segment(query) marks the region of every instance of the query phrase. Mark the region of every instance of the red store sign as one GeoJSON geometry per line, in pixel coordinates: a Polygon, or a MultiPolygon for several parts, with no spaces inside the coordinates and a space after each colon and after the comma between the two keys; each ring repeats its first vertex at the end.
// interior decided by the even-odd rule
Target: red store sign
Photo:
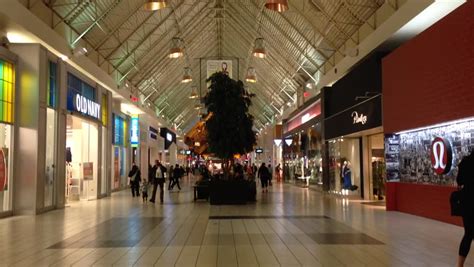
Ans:
{"type": "Polygon", "coordinates": [[[288,122],[285,127],[284,131],[285,133],[290,131],[294,129],[315,118],[321,114],[321,101],[319,100],[298,114],[289,121],[288,122]]]}

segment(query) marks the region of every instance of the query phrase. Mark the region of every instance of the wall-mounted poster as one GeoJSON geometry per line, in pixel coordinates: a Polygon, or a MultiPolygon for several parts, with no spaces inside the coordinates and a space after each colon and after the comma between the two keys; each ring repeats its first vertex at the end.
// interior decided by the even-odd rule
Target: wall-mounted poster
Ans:
{"type": "Polygon", "coordinates": [[[231,79],[232,77],[232,60],[207,60],[207,78],[211,77],[210,76],[216,72],[221,72],[219,71],[226,72],[229,76],[231,79]]]}
{"type": "Polygon", "coordinates": [[[385,151],[387,182],[399,181],[400,179],[400,136],[395,134],[385,134],[385,151]]]}

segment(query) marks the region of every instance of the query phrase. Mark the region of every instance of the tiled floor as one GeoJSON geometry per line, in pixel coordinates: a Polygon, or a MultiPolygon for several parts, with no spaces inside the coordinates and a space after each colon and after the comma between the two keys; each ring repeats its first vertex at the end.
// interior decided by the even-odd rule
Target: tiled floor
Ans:
{"type": "MultiPolygon", "coordinates": [[[[191,187],[185,185],[181,192],[166,193],[165,205],[146,203],[137,198],[132,199],[128,191],[116,193],[110,198],[94,201],[76,203],[65,209],[51,212],[38,216],[19,216],[0,220],[0,266],[254,266],[454,266],[457,255],[458,243],[462,234],[462,228],[410,215],[386,211],[380,205],[363,205],[357,201],[351,201],[325,196],[317,192],[287,185],[274,185],[270,193],[258,194],[258,203],[241,206],[211,206],[206,202],[193,203],[191,187]]],[[[473,256],[468,261],[469,266],[474,263],[473,256]]]]}

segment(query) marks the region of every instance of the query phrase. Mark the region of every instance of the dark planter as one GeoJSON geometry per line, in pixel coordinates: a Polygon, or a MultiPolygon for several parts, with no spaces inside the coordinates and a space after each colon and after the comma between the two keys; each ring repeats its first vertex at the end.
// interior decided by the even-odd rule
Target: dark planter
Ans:
{"type": "Polygon", "coordinates": [[[197,183],[196,184],[196,188],[197,192],[196,199],[208,199],[210,194],[209,185],[209,181],[207,180],[203,180],[197,183]]]}
{"type": "Polygon", "coordinates": [[[210,205],[232,205],[245,204],[249,201],[254,201],[256,192],[255,186],[255,182],[250,182],[243,180],[221,180],[217,179],[211,181],[210,186],[210,205]],[[252,183],[254,188],[252,190],[252,183]]]}

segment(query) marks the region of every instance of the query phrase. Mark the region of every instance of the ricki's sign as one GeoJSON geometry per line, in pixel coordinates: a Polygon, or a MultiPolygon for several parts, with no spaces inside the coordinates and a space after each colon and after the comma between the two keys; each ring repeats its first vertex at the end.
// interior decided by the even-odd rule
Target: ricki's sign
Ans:
{"type": "Polygon", "coordinates": [[[98,120],[102,119],[101,118],[101,105],[90,99],[79,94],[76,93],[71,95],[68,98],[68,110],[77,112],[87,116],[92,117],[98,120]]]}
{"type": "Polygon", "coordinates": [[[451,145],[449,141],[445,139],[440,137],[435,137],[431,143],[431,147],[430,154],[431,162],[434,172],[439,175],[446,174],[450,172],[452,167],[453,154],[451,145]]]}
{"type": "Polygon", "coordinates": [[[362,113],[359,114],[357,111],[353,111],[351,114],[351,116],[353,120],[353,124],[355,124],[359,123],[363,125],[366,124],[368,119],[367,116],[362,113]]]}

